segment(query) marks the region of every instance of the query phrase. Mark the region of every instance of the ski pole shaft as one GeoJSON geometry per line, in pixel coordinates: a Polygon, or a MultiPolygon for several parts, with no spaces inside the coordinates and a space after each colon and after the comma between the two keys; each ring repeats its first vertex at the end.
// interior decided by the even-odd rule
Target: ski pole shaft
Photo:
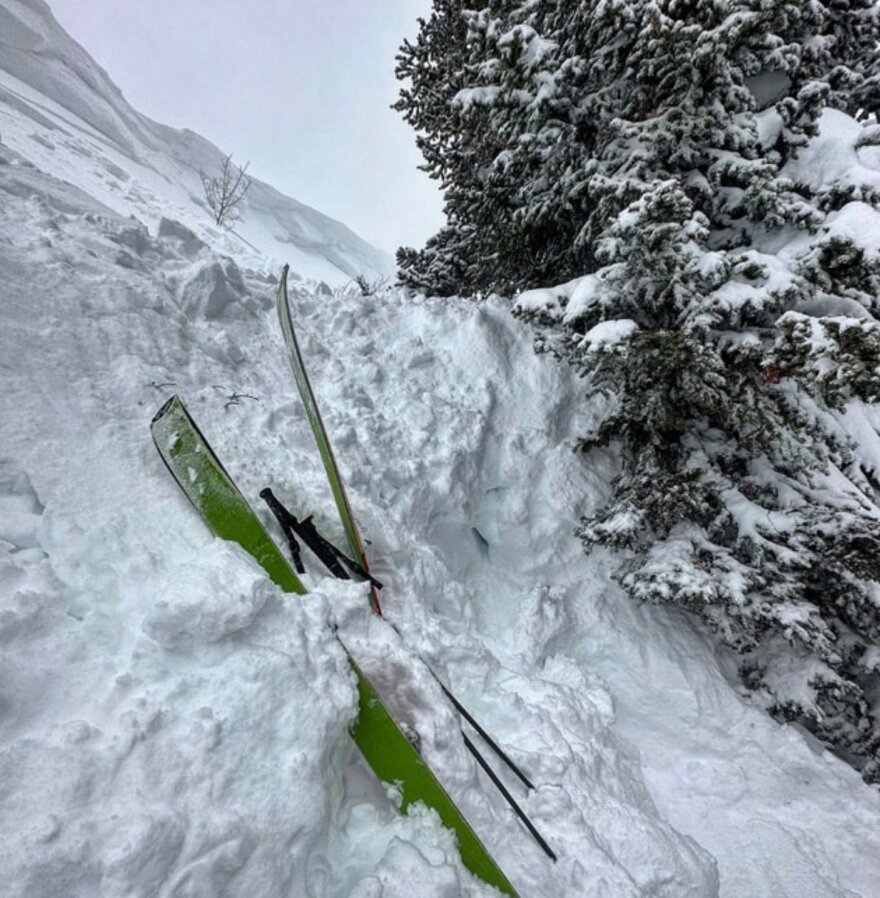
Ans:
{"type": "Polygon", "coordinates": [[[476,747],[462,729],[462,737],[467,748],[480,766],[503,796],[509,805],[542,849],[553,861],[557,861],[557,856],[501,781],[476,747]]]}
{"type": "Polygon", "coordinates": [[[429,667],[429,669],[444,693],[456,709],[479,734],[495,753],[529,790],[534,790],[534,785],[523,772],[498,744],[493,738],[476,720],[439,678],[429,667]]]}
{"type": "MultiPolygon", "coordinates": [[[[477,732],[495,753],[529,790],[536,788],[525,774],[498,744],[490,734],[484,729],[467,709],[457,698],[445,684],[422,655],[418,653],[419,658],[434,678],[450,702],[461,715],[477,732]]],[[[387,622],[403,640],[403,635],[397,626],[392,621],[387,622]]]]}
{"type": "Polygon", "coordinates": [[[378,580],[367,570],[357,562],[347,556],[336,548],[337,556],[351,571],[363,579],[368,581],[377,589],[383,589],[383,584],[378,580]]]}

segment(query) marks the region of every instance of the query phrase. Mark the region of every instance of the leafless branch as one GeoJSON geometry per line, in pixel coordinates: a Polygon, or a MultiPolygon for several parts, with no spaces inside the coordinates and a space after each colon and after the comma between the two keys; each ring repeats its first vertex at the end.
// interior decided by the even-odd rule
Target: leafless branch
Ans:
{"type": "Polygon", "coordinates": [[[242,166],[233,164],[231,154],[223,158],[217,175],[212,177],[200,171],[200,176],[207,204],[217,225],[226,228],[231,227],[238,217],[237,207],[251,187],[252,179],[246,175],[249,162],[242,166]]]}
{"type": "Polygon", "coordinates": [[[388,282],[388,277],[380,277],[371,282],[363,274],[355,276],[354,283],[359,290],[361,295],[365,297],[376,294],[386,286],[388,282]]]}

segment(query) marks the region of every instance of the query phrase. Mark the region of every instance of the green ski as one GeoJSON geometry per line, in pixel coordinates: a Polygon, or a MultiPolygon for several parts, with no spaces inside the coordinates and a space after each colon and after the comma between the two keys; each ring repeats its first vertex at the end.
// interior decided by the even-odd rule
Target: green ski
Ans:
{"type": "MultiPolygon", "coordinates": [[[[299,392],[324,465],[352,557],[368,572],[369,567],[362,541],[347,495],[341,475],[306,370],[294,329],[287,287],[288,265],[284,265],[277,295],[277,309],[285,342],[288,348],[290,363],[299,392]]],[[[381,614],[379,599],[375,586],[371,584],[370,602],[374,611],[381,614]]]]}
{"type": "MultiPolygon", "coordinates": [[[[174,395],[157,413],[151,425],[153,440],[168,469],[208,526],[216,535],[239,544],[257,560],[274,582],[287,592],[306,594],[305,589],[245,498],[227,473],[178,397],[174,395]]],[[[366,760],[381,781],[399,786],[402,794],[402,810],[420,800],[436,811],[444,825],[455,832],[463,862],[473,874],[513,898],[518,898],[517,893],[447,793],[390,714],[366,676],[348,655],[358,683],[359,714],[351,730],[352,737],[366,760]]]]}

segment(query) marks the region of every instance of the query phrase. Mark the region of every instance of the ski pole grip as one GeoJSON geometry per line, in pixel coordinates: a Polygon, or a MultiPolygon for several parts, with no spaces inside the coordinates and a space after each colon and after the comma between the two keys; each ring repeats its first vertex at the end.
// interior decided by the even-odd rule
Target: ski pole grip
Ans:
{"type": "Polygon", "coordinates": [[[258,494],[267,503],[288,541],[288,545],[293,559],[295,568],[299,574],[305,573],[305,569],[303,564],[299,545],[294,535],[294,527],[297,523],[296,518],[292,516],[274,495],[270,487],[266,487],[258,494]]]}
{"type": "Polygon", "coordinates": [[[259,495],[267,504],[279,523],[283,525],[290,514],[281,504],[269,486],[260,491],[259,495]]]}

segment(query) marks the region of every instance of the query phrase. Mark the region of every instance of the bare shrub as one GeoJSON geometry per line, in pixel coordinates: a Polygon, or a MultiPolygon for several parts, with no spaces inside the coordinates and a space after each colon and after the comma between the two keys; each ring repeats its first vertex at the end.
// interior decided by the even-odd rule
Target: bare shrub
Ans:
{"type": "Polygon", "coordinates": [[[217,176],[209,176],[200,170],[200,176],[207,204],[217,225],[228,229],[239,217],[237,207],[251,187],[252,179],[246,174],[249,163],[242,166],[232,163],[232,153],[223,158],[217,176]]]}

